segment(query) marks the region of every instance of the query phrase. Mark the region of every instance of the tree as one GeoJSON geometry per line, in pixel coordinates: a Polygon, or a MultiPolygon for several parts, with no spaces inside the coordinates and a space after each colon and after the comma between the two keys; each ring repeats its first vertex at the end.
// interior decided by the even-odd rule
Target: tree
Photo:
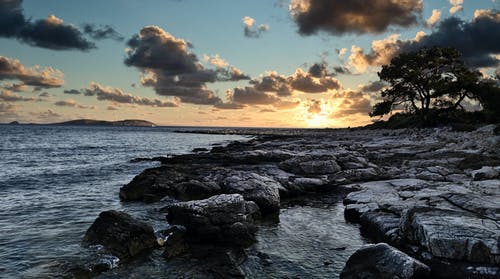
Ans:
{"type": "Polygon", "coordinates": [[[477,99],[476,93],[481,75],[480,71],[470,70],[461,59],[461,55],[456,49],[440,47],[424,48],[414,52],[403,53],[392,59],[390,65],[384,65],[378,75],[380,79],[388,83],[389,87],[381,92],[383,101],[375,105],[369,116],[382,116],[389,113],[395,108],[401,108],[407,111],[425,116],[432,108],[443,109],[453,109],[462,108],[462,103],[465,98],[477,99]]]}

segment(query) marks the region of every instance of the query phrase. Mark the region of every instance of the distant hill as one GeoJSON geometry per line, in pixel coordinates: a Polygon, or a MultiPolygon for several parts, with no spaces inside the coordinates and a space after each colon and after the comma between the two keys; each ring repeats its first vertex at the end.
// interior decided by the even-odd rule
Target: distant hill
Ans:
{"type": "Polygon", "coordinates": [[[99,120],[83,119],[79,119],[77,120],[73,120],[59,123],[55,123],[52,125],[82,125],[105,126],[134,126],[149,127],[153,127],[157,126],[156,124],[148,121],[142,120],[137,120],[133,119],[131,120],[109,121],[99,120]]]}

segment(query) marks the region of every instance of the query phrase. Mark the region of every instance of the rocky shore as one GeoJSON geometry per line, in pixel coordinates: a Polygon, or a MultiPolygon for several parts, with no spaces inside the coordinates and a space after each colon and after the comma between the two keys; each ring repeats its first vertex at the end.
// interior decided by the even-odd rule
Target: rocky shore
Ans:
{"type": "Polygon", "coordinates": [[[311,195],[320,196],[335,192],[344,194],[345,220],[360,224],[360,233],[373,243],[358,250],[347,260],[340,278],[500,278],[500,165],[500,137],[494,133],[495,126],[486,126],[472,132],[455,132],[445,128],[437,129],[369,130],[357,129],[327,130],[295,130],[249,131],[257,137],[247,142],[235,142],[225,147],[216,146],[209,150],[196,150],[192,154],[153,159],[161,162],[161,166],[145,170],[120,189],[120,199],[125,202],[161,203],[168,199],[173,201],[157,209],[166,214],[166,230],[154,232],[151,227],[121,212],[103,212],[87,232],[83,243],[100,244],[123,261],[154,250],[162,249],[166,261],[187,258],[205,259],[202,264],[208,265],[216,278],[255,278],[248,275],[247,251],[254,245],[259,224],[266,222],[279,222],[280,210],[296,198],[311,195]]]}

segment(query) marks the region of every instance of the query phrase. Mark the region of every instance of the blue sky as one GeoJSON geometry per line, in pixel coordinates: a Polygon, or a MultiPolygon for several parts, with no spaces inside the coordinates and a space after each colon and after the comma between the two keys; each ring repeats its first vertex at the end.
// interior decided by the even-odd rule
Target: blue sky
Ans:
{"type": "MultiPolygon", "coordinates": [[[[0,122],[19,120],[25,122],[47,122],[68,120],[82,117],[114,120],[128,118],[140,118],[167,125],[262,126],[291,126],[298,127],[362,125],[370,122],[365,109],[360,111],[346,109],[351,97],[346,91],[359,91],[359,87],[377,80],[376,72],[381,66],[374,62],[361,72],[350,61],[352,45],[360,47],[368,54],[373,41],[386,39],[393,34],[400,34],[399,40],[412,40],[419,30],[431,35],[438,28],[440,23],[451,16],[455,16],[466,22],[472,22],[476,10],[489,10],[493,16],[498,15],[498,2],[490,0],[473,0],[454,1],[463,8],[451,15],[452,0],[426,0],[422,2],[422,10],[412,8],[417,20],[408,25],[390,24],[381,32],[338,32],[335,25],[319,25],[314,34],[299,34],[299,22],[289,9],[290,1],[257,0],[253,1],[220,0],[216,1],[175,0],[169,1],[152,0],[144,1],[120,0],[92,1],[28,0],[20,1],[25,18],[33,21],[53,15],[80,30],[83,24],[92,24],[98,27],[108,24],[125,39],[121,41],[111,39],[93,40],[97,48],[83,51],[77,49],[57,50],[45,47],[39,47],[15,37],[0,36],[0,56],[19,61],[26,69],[37,65],[60,70],[64,75],[64,84],[56,87],[38,88],[28,87],[19,92],[9,91],[9,85],[22,82],[11,75],[0,77],[0,84],[5,96],[15,97],[0,99],[0,122]],[[187,101],[183,97],[160,90],[157,86],[140,85],[141,74],[150,70],[146,67],[125,66],[127,41],[148,25],[155,25],[175,38],[185,40],[194,46],[187,51],[195,56],[205,69],[216,67],[203,60],[204,55],[218,55],[232,67],[239,69],[251,79],[258,80],[271,70],[291,80],[298,67],[305,72],[315,63],[326,65],[329,71],[341,66],[351,70],[349,74],[329,75],[339,82],[340,86],[312,94],[294,89],[291,95],[279,96],[280,101],[296,102],[295,106],[282,109],[275,105],[258,102],[236,102],[235,89],[249,87],[249,80],[207,82],[199,85],[213,92],[218,99],[207,104],[187,101]],[[97,99],[95,94],[86,96],[83,92],[92,82],[106,88],[142,98],[157,99],[175,102],[177,107],[162,107],[114,101],[110,99],[97,99]],[[261,32],[258,38],[245,37],[242,19],[247,16],[256,20],[251,30],[257,30],[259,25],[266,25],[270,28],[261,32]],[[440,11],[441,16],[433,28],[424,24],[434,10],[440,11]],[[216,103],[232,104],[239,109],[222,109],[216,103]],[[64,94],[64,90],[81,90],[82,94],[64,94]],[[337,50],[346,49],[343,59],[339,59],[337,50]],[[45,91],[50,97],[42,99],[36,96],[45,91]],[[64,105],[60,102],[71,100],[64,105]]],[[[361,92],[352,102],[375,100],[374,93],[361,92]]],[[[486,73],[494,71],[495,65],[481,69],[486,73]]],[[[275,103],[274,92],[257,92],[270,95],[275,103]]],[[[487,54],[493,57],[498,54],[495,50],[487,54]]],[[[313,4],[323,2],[311,0],[313,4]]]]}

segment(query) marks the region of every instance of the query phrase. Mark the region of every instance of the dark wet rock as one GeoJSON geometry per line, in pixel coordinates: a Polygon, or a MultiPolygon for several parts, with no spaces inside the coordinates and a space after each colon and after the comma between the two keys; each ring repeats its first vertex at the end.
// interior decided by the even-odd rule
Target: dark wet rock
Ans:
{"type": "Polygon", "coordinates": [[[402,218],[401,226],[401,230],[405,238],[413,243],[425,248],[430,253],[435,257],[455,260],[466,261],[474,263],[500,264],[500,234],[498,222],[488,219],[481,218],[476,215],[449,210],[427,207],[417,207],[407,210],[402,218]]]}
{"type": "Polygon", "coordinates": [[[185,238],[185,230],[180,229],[176,227],[173,227],[168,230],[164,232],[165,236],[165,241],[163,246],[165,247],[163,255],[166,259],[170,259],[184,254],[189,251],[189,246],[185,238]]]}
{"type": "Polygon", "coordinates": [[[222,194],[203,200],[176,203],[169,207],[167,218],[170,224],[181,225],[186,228],[186,236],[188,240],[192,242],[213,243],[219,243],[237,246],[245,246],[254,242],[256,228],[254,223],[255,218],[258,214],[258,208],[253,202],[244,200],[243,196],[236,194],[222,194]]]}
{"type": "Polygon", "coordinates": [[[195,153],[200,152],[206,152],[210,151],[206,148],[195,148],[191,151],[195,153]]]}
{"type": "Polygon", "coordinates": [[[474,180],[483,180],[494,179],[500,176],[500,167],[496,167],[484,166],[481,169],[475,170],[471,172],[471,174],[474,180]]]}
{"type": "Polygon", "coordinates": [[[375,245],[368,245],[355,252],[348,260],[345,267],[340,276],[340,278],[344,279],[379,278],[377,279],[410,278],[429,278],[430,271],[429,267],[417,260],[400,251],[395,248],[384,243],[380,243],[375,245]]]}
{"type": "Polygon", "coordinates": [[[474,170],[482,168],[484,166],[499,166],[500,164],[500,158],[492,156],[480,154],[470,154],[458,164],[458,168],[462,169],[463,170],[468,169],[472,169],[474,170]]]}
{"type": "Polygon", "coordinates": [[[179,199],[184,200],[203,199],[220,193],[221,189],[216,183],[203,183],[198,180],[196,174],[190,166],[162,166],[161,167],[148,169],[144,171],[133,179],[130,183],[124,186],[120,190],[120,198],[125,201],[138,201],[152,202],[161,200],[163,197],[168,196],[179,199]]]}
{"type": "Polygon", "coordinates": [[[280,168],[295,174],[331,174],[339,171],[342,169],[336,161],[334,156],[330,155],[315,156],[309,155],[301,156],[294,157],[281,163],[280,164],[280,168]]]}
{"type": "Polygon", "coordinates": [[[269,177],[260,175],[252,172],[235,171],[230,173],[229,173],[222,183],[223,191],[230,194],[236,193],[242,195],[246,201],[247,200],[255,202],[259,207],[262,214],[276,213],[280,208],[280,199],[279,188],[282,186],[276,181],[269,177]]]}
{"type": "MultiPolygon", "coordinates": [[[[495,220],[500,222],[500,195],[481,195],[473,193],[469,193],[465,194],[461,193],[451,193],[443,196],[449,202],[458,207],[467,211],[472,212],[481,216],[495,220]]],[[[500,188],[496,190],[500,192],[500,188]]]]}
{"type": "Polygon", "coordinates": [[[87,244],[97,244],[102,245],[113,254],[117,256],[121,259],[126,259],[151,250],[156,247],[156,240],[153,228],[149,225],[143,222],[137,220],[123,212],[111,210],[102,212],[87,231],[83,240],[87,244]]]}
{"type": "Polygon", "coordinates": [[[147,161],[157,161],[163,164],[167,162],[169,158],[160,156],[159,157],[147,158],[142,158],[144,157],[137,158],[130,160],[130,163],[135,163],[147,161]]]}
{"type": "Polygon", "coordinates": [[[380,211],[369,211],[362,214],[359,221],[362,226],[362,233],[377,242],[388,242],[391,244],[396,245],[401,243],[401,239],[399,235],[400,216],[393,213],[380,211]]]}

